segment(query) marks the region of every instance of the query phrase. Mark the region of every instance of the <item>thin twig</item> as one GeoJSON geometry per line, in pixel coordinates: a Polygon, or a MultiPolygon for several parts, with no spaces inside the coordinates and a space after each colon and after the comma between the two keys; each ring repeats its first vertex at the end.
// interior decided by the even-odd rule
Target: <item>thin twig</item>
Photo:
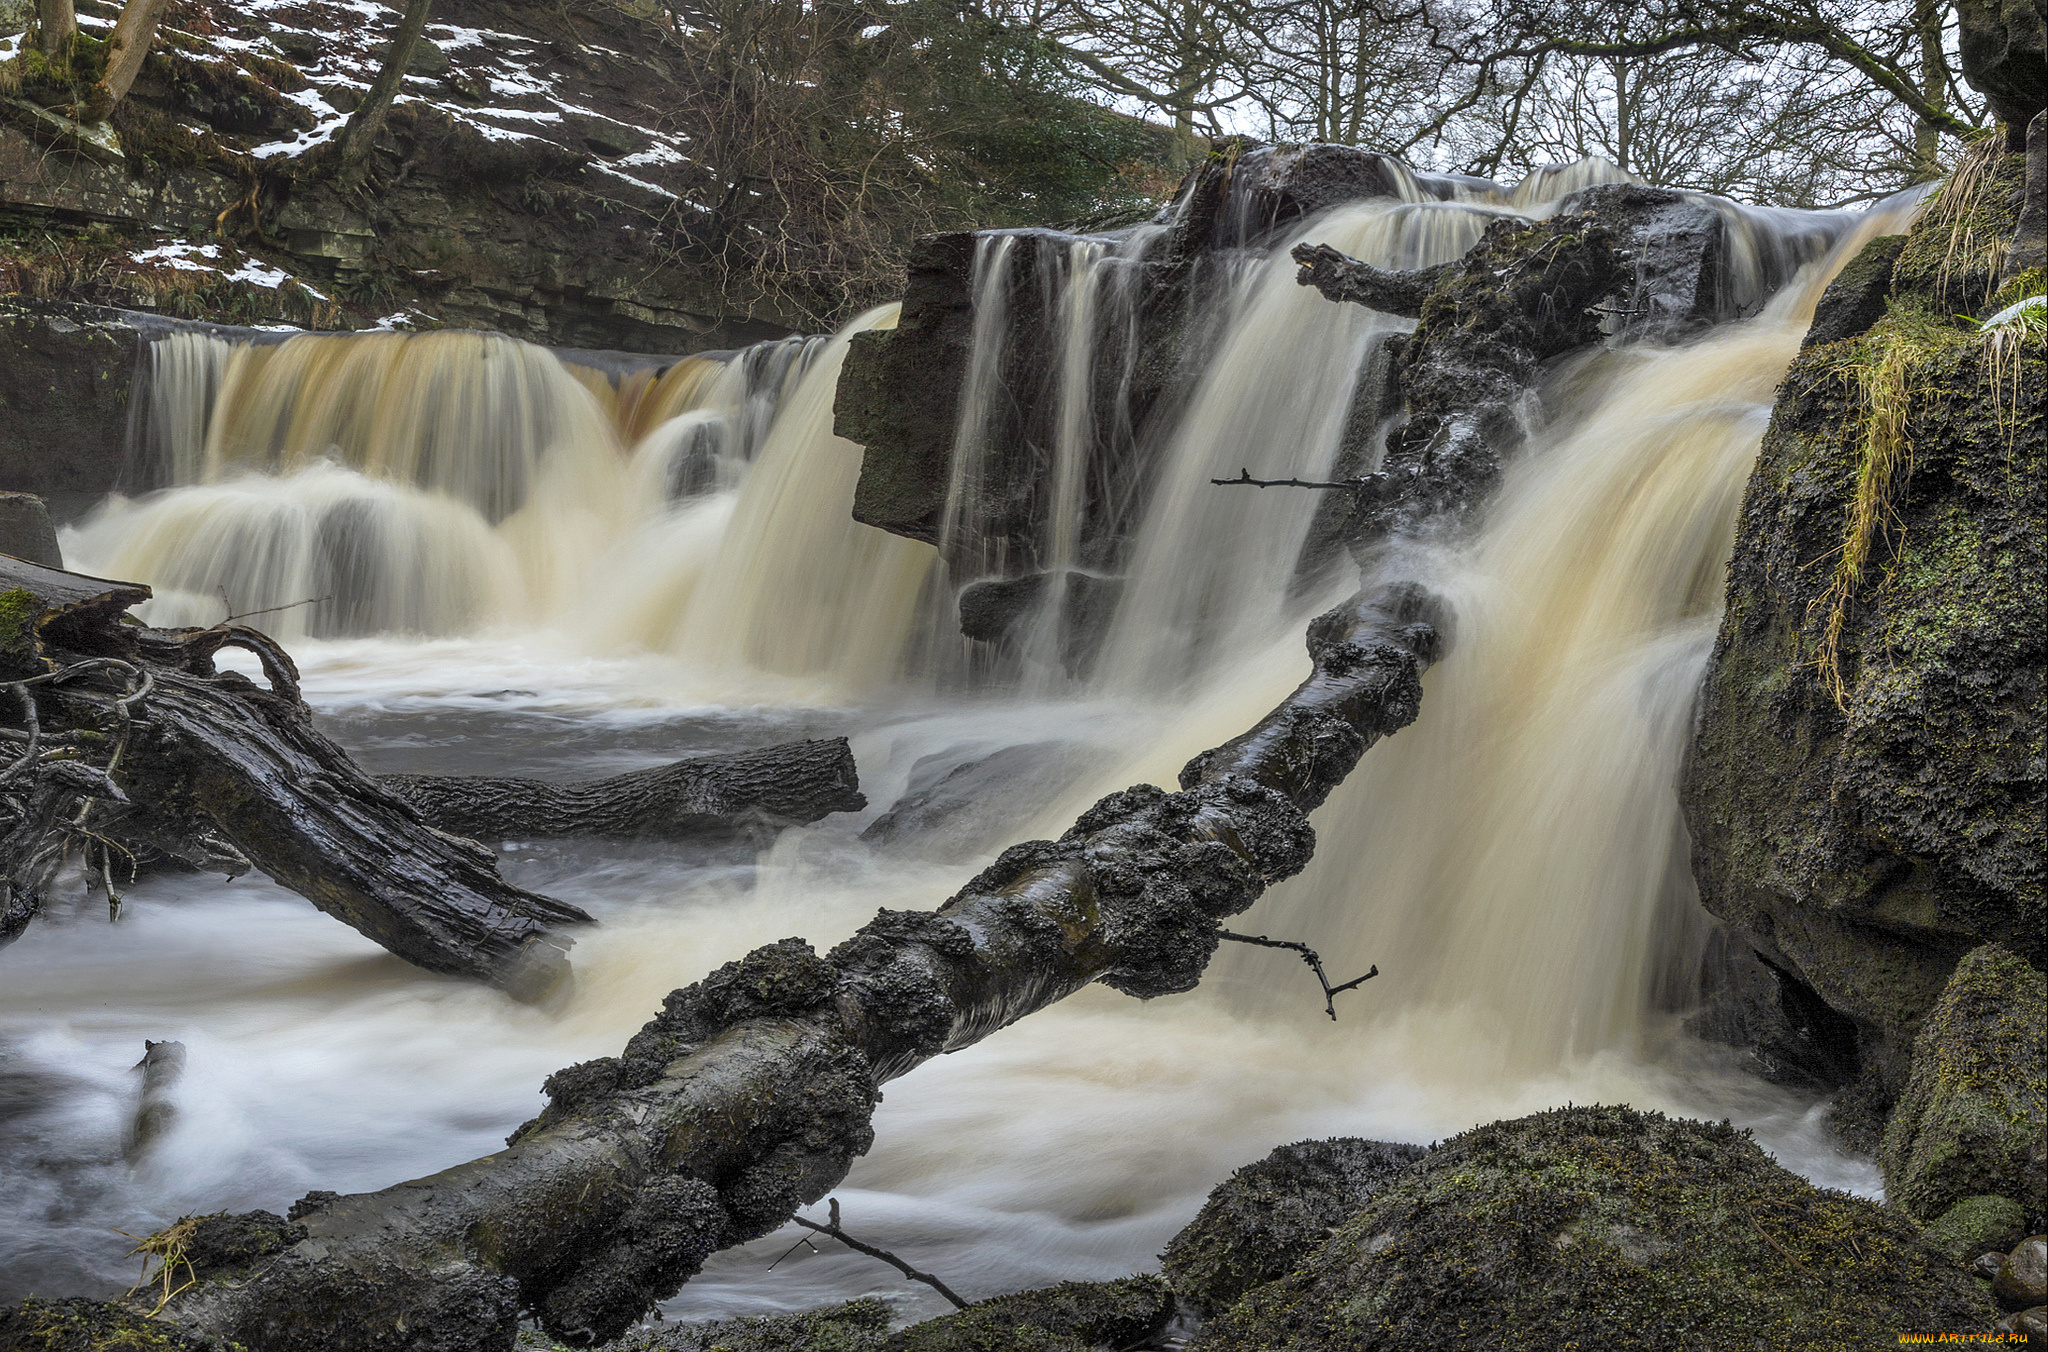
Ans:
{"type": "MultiPolygon", "coordinates": [[[[256,616],[280,612],[295,608],[324,603],[333,599],[332,595],[315,598],[309,598],[298,601],[236,614],[231,613],[211,627],[217,629],[229,627],[242,620],[256,616]]],[[[224,588],[220,588],[224,605],[230,608],[224,588]]]]}
{"type": "Polygon", "coordinates": [[[1248,468],[1244,468],[1236,478],[1211,478],[1211,485],[1268,487],[1275,486],[1361,491],[1375,486],[1387,477],[1382,473],[1375,473],[1359,478],[1337,481],[1309,481],[1296,478],[1276,479],[1255,479],[1250,476],[1248,468]]]}
{"type": "Polygon", "coordinates": [[[888,1251],[859,1241],[846,1234],[840,1226],[840,1207],[835,1196],[829,1200],[829,1223],[821,1224],[799,1216],[792,1216],[791,1220],[800,1226],[827,1235],[860,1252],[888,1263],[912,1279],[930,1286],[957,1308],[966,1309],[968,1304],[934,1275],[919,1271],[888,1251]]]}
{"type": "Polygon", "coordinates": [[[1379,974],[1376,964],[1364,974],[1350,981],[1334,986],[1329,982],[1317,951],[1301,942],[1273,940],[1266,936],[1249,936],[1221,930],[1220,938],[1260,946],[1291,950],[1299,953],[1315,975],[1326,997],[1326,1012],[1334,1022],[1337,1018],[1333,996],[1358,987],[1379,974]]]}

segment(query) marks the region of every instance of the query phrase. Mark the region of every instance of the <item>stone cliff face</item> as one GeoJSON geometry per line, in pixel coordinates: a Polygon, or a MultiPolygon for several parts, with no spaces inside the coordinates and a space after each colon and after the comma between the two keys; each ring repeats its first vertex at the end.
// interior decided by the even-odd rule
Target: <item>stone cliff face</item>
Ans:
{"type": "MultiPolygon", "coordinates": [[[[1806,348],[1789,371],[1742,510],[1723,620],[1682,791],[1703,903],[1729,927],[1709,975],[1704,1031],[1752,1047],[1764,1072],[1825,1087],[1851,1086],[1837,1113],[1851,1138],[1872,1146],[1894,1100],[1955,1050],[1923,1030],[1965,954],[1991,948],[2038,981],[2043,956],[2044,619],[2048,619],[2048,506],[2043,496],[2043,342],[2039,311],[1981,330],[1976,321],[2041,288],[2041,275],[2000,269],[2028,192],[2021,155],[1981,154],[1944,185],[1908,237],[1875,242],[1830,291],[1806,348]]],[[[2015,1196],[2040,1224],[2039,1166],[1995,1165],[1940,1189],[1912,1186],[1903,1148],[1885,1157],[1891,1191],[1927,1220],[1970,1192],[2015,1196]]],[[[2015,1093],[2002,1132],[2041,1136],[2040,1051],[2024,1047],[1992,1075],[2015,1093]]],[[[2010,1001],[2039,1000],[2008,981],[2010,1001]]],[[[1894,1138],[1916,1136],[1894,1118],[1894,1138]]]]}
{"type": "MultiPolygon", "coordinates": [[[[279,322],[333,330],[377,323],[493,329],[543,344],[683,354],[779,336],[797,325],[765,303],[731,316],[716,273],[684,248],[684,224],[699,215],[714,178],[670,115],[677,72],[663,61],[657,27],[617,6],[580,6],[573,18],[553,4],[440,0],[378,147],[371,191],[344,197],[306,167],[341,127],[375,72],[397,9],[313,0],[290,6],[175,0],[140,80],[114,116],[122,153],[77,155],[22,106],[0,121],[0,234],[19,233],[0,253],[0,289],[227,322],[279,322]]],[[[102,32],[115,7],[101,0],[80,0],[85,32],[102,32]]]]}

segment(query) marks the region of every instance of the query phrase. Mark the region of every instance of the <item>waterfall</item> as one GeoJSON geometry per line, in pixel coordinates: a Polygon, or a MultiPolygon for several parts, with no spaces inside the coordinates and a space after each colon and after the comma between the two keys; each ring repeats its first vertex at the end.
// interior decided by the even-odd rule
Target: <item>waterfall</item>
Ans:
{"type": "MultiPolygon", "coordinates": [[[[1633,1049],[1647,1027],[1689,998],[1704,914],[1697,905],[1675,790],[1695,696],[1718,626],[1737,510],[1781,381],[1828,278],[1874,234],[1904,229],[1914,201],[1894,200],[1838,239],[1829,262],[1812,268],[1757,315],[1680,348],[1633,348],[1591,355],[1557,379],[1557,405],[1509,475],[1470,545],[1420,562],[1457,616],[1450,655],[1427,676],[1419,721],[1372,752],[1318,815],[1322,846],[1308,871],[1268,895],[1257,923],[1317,945],[1333,972],[1380,966],[1373,1005],[1380,1021],[1429,1027],[1429,1041],[1473,1076],[1528,1076],[1590,1053],[1633,1049]]],[[[1247,985],[1242,998],[1270,1008],[1280,997],[1247,985]]],[[[1251,971],[1250,961],[1231,953],[1225,973],[1251,971]]]]}

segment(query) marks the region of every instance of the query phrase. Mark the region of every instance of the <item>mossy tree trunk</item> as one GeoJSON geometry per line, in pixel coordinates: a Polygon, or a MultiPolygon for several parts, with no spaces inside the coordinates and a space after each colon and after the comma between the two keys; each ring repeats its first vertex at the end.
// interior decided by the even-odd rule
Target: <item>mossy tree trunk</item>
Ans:
{"type": "Polygon", "coordinates": [[[59,76],[69,77],[73,42],[77,30],[74,0],[38,0],[38,21],[36,48],[59,76]]]}

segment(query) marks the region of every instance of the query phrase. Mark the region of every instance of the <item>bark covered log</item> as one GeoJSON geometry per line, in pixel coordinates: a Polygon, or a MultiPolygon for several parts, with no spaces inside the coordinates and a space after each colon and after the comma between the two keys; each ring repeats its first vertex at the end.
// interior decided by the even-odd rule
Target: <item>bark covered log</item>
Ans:
{"type": "Polygon", "coordinates": [[[391,774],[377,777],[382,785],[414,806],[425,820],[442,830],[480,839],[576,835],[672,839],[735,832],[745,833],[813,822],[829,814],[865,808],[852,753],[845,737],[801,741],[749,751],[693,758],[597,780],[564,783],[515,778],[391,774]]]}
{"type": "Polygon", "coordinates": [[[1016,845],[935,912],[885,912],[822,958],[797,938],[761,948],[671,996],[619,1056],[576,1065],[548,1079],[549,1105],[497,1154],[372,1194],[311,1194],[285,1218],[247,1218],[287,1246],[259,1262],[203,1262],[200,1282],[170,1308],[177,1323],[260,1350],[318,1346],[337,1352],[429,1347],[448,1352],[509,1349],[520,1311],[534,1311],[554,1338],[580,1347],[613,1339],[717,1250],[767,1233],[836,1184],[873,1139],[868,1119],[881,1083],[979,1039],[1098,980],[1141,998],[1192,989],[1217,947],[1222,921],[1307,864],[1315,837],[1306,817],[1374,741],[1411,721],[1419,710],[1420,674],[1437,655],[1434,598],[1409,585],[1360,596],[1311,629],[1312,675],[1249,733],[1189,763],[1176,794],[1145,784],[1103,798],[1060,839],[1016,845]]]}
{"type": "MultiPolygon", "coordinates": [[[[238,856],[410,962],[432,971],[484,980],[522,999],[541,999],[566,977],[569,940],[558,931],[590,919],[579,908],[513,886],[498,875],[494,853],[476,842],[437,830],[314,728],[289,657],[261,633],[236,626],[160,632],[125,623],[125,609],[149,596],[147,587],[94,579],[0,556],[0,683],[10,683],[21,711],[0,707],[0,718],[20,717],[21,729],[0,727],[0,745],[34,751],[35,788],[9,816],[42,828],[35,849],[47,854],[52,828],[64,821],[71,836],[103,850],[122,841],[123,813],[132,813],[136,843],[200,862],[215,858],[232,868],[238,856]],[[263,663],[270,689],[214,667],[213,656],[227,645],[252,650],[263,663]]],[[[0,900],[10,912],[34,911],[12,882],[0,900]]],[[[29,828],[16,822],[0,828],[16,835],[29,828]]]]}

